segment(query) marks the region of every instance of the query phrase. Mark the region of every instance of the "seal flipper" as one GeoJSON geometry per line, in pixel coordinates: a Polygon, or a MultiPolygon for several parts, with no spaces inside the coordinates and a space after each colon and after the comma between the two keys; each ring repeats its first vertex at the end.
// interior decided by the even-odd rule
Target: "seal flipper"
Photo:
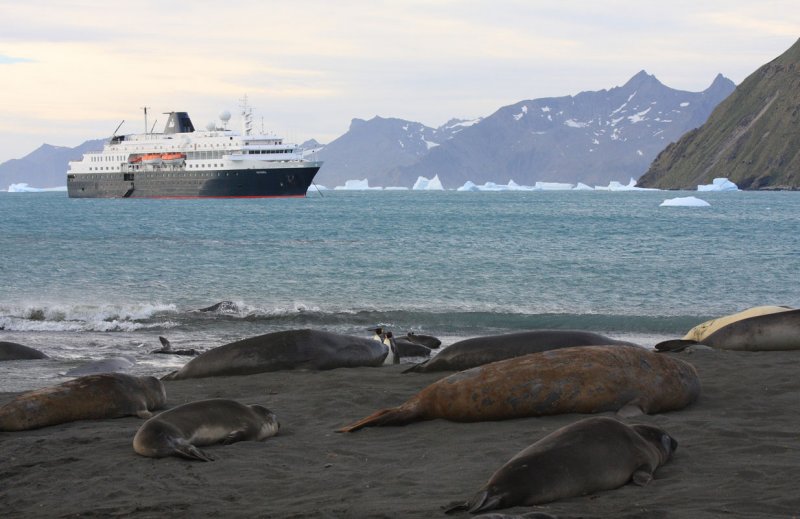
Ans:
{"type": "Polygon", "coordinates": [[[652,467],[646,465],[642,465],[635,470],[631,478],[633,483],[640,486],[644,486],[648,484],[653,478],[652,473],[653,472],[652,467]]]}
{"type": "Polygon", "coordinates": [[[630,402],[621,408],[616,412],[617,416],[623,418],[630,418],[646,414],[639,404],[635,401],[630,402]]]}
{"type": "Polygon", "coordinates": [[[142,419],[148,419],[152,417],[153,413],[146,409],[142,409],[144,410],[139,410],[135,413],[137,417],[141,418],[142,419]]]}
{"type": "Polygon", "coordinates": [[[374,426],[397,425],[405,425],[419,419],[419,411],[414,409],[414,405],[410,406],[404,404],[397,407],[380,410],[358,421],[337,430],[336,432],[353,432],[366,427],[374,426]]]}
{"type": "Polygon", "coordinates": [[[455,503],[445,510],[445,514],[450,514],[461,511],[467,511],[472,514],[492,510],[499,508],[502,499],[501,495],[490,495],[488,489],[483,489],[472,497],[469,501],[465,502],[455,503]]]}
{"type": "Polygon", "coordinates": [[[696,341],[685,339],[675,339],[661,342],[655,345],[656,351],[661,352],[678,352],[682,351],[688,347],[692,345],[701,344],[696,341]]]}
{"type": "Polygon", "coordinates": [[[161,351],[167,352],[171,351],[171,343],[165,337],[161,336],[159,336],[159,341],[161,342],[163,350],[161,351]]]}
{"type": "Polygon", "coordinates": [[[224,438],[221,443],[225,445],[229,445],[236,442],[243,441],[245,437],[245,430],[234,430],[224,438]]]}
{"type": "Polygon", "coordinates": [[[184,440],[176,442],[173,446],[176,455],[184,458],[202,461],[214,461],[214,457],[206,453],[184,440]]]}

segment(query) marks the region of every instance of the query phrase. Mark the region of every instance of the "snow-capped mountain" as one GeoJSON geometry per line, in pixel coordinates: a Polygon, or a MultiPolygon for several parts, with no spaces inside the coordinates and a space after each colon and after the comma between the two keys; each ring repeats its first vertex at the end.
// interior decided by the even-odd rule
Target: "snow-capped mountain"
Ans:
{"type": "Polygon", "coordinates": [[[342,185],[346,180],[368,178],[373,185],[386,185],[389,172],[399,167],[410,165],[415,163],[428,154],[431,150],[457,135],[476,121],[465,121],[454,119],[439,128],[435,129],[416,122],[393,118],[375,117],[367,121],[360,119],[353,119],[348,132],[325,146],[313,148],[316,159],[324,161],[324,165],[315,179],[316,183],[329,186],[342,185]]]}
{"type": "Polygon", "coordinates": [[[522,101],[505,107],[455,135],[411,164],[400,165],[390,172],[387,179],[369,178],[373,184],[411,185],[420,175],[430,178],[437,174],[446,188],[455,188],[469,181],[506,183],[510,180],[531,185],[538,181],[582,183],[604,185],[613,180],[624,181],[641,176],[659,152],[686,132],[703,124],[713,109],[734,90],[735,84],[719,74],[708,89],[697,93],[675,90],[666,86],[642,70],[621,87],[569,96],[522,101]]]}

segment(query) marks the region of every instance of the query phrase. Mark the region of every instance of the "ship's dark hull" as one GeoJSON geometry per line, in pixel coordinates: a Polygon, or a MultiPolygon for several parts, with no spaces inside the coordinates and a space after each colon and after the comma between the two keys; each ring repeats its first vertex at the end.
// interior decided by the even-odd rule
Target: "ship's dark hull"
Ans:
{"type": "Polygon", "coordinates": [[[261,170],[247,169],[231,170],[197,171],[176,170],[126,173],[120,172],[107,172],[87,174],[69,174],[67,178],[67,189],[69,198],[249,198],[272,197],[300,197],[305,195],[319,167],[319,165],[298,167],[274,168],[261,170]]]}

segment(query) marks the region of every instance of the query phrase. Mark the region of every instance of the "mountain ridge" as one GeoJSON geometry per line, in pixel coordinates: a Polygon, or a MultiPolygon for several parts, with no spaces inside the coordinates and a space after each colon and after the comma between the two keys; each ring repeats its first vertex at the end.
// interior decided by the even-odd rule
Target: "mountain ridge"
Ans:
{"type": "Polygon", "coordinates": [[[800,82],[800,39],[786,51],[759,68],[745,79],[728,98],[718,105],[703,125],[688,133],[661,152],[638,182],[640,186],[667,189],[687,189],[697,185],[710,183],[715,177],[726,177],[743,189],[800,189],[800,82]]]}

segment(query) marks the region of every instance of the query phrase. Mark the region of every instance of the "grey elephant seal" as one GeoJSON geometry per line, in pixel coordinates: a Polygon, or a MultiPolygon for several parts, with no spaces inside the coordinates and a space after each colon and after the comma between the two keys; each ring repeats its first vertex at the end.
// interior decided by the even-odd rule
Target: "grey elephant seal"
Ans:
{"type": "Polygon", "coordinates": [[[67,371],[64,375],[72,377],[103,373],[123,372],[131,368],[135,363],[135,359],[130,356],[120,356],[88,362],[67,371]]]}
{"type": "Polygon", "coordinates": [[[151,411],[165,407],[166,397],[163,384],[155,377],[138,377],[120,373],[106,373],[80,377],[61,384],[32,391],[21,394],[0,408],[0,431],[21,431],[80,420],[115,418],[134,415],[144,419],[152,416],[151,411]]]}
{"type": "Polygon", "coordinates": [[[323,370],[339,368],[364,366],[377,367],[381,366],[388,353],[388,348],[381,342],[371,339],[308,329],[275,332],[234,342],[207,351],[191,360],[179,370],[165,376],[163,380],[174,380],[218,376],[245,375],[273,371],[295,369],[323,370]]]}
{"type": "Polygon", "coordinates": [[[710,333],[703,333],[699,340],[691,339],[684,339],[665,341],[656,345],[655,348],[660,351],[679,351],[687,346],[699,343],[717,349],[748,351],[765,351],[800,350],[800,310],[794,309],[767,313],[762,313],[739,319],[729,319],[720,326],[711,326],[710,333]]]}
{"type": "Polygon", "coordinates": [[[431,359],[409,368],[404,372],[459,371],[501,360],[554,349],[579,346],[600,345],[635,345],[632,343],[613,339],[593,332],[573,330],[533,330],[500,335],[477,337],[459,341],[444,349],[431,359]]]}
{"type": "Polygon", "coordinates": [[[0,361],[17,360],[21,360],[44,359],[49,358],[46,354],[33,348],[12,342],[0,341],[0,361]]]}
{"type": "Polygon", "coordinates": [[[458,422],[490,421],[524,417],[572,413],[594,413],[614,411],[623,416],[664,412],[683,408],[695,401],[700,393],[700,382],[694,367],[689,363],[636,346],[585,346],[552,350],[495,362],[450,375],[431,384],[399,406],[380,410],[339,430],[339,432],[353,432],[365,427],[399,425],[440,418],[458,422]]]}
{"type": "Polygon", "coordinates": [[[169,340],[162,336],[159,336],[159,340],[162,345],[160,349],[151,351],[150,354],[170,354],[174,355],[195,356],[199,354],[198,350],[192,349],[173,349],[171,344],[169,340]]]}
{"type": "Polygon", "coordinates": [[[202,312],[230,313],[238,313],[240,310],[239,306],[234,302],[226,300],[224,300],[208,307],[202,308],[197,311],[202,312]]]}
{"type": "Polygon", "coordinates": [[[517,506],[534,505],[620,487],[631,481],[642,486],[650,482],[656,469],[668,461],[677,447],[677,441],[660,428],[648,425],[627,425],[610,417],[594,417],[584,419],[559,429],[521,451],[494,473],[485,486],[468,501],[450,508],[448,512],[464,510],[474,513],[517,506]]]}
{"type": "Polygon", "coordinates": [[[167,410],[148,420],[140,427],[133,439],[133,449],[142,456],[158,458],[169,456],[174,456],[203,461],[213,461],[214,458],[196,447],[222,443],[226,445],[241,441],[260,441],[277,434],[280,426],[275,414],[261,405],[245,405],[233,400],[223,399],[208,399],[189,403],[167,410]]]}

